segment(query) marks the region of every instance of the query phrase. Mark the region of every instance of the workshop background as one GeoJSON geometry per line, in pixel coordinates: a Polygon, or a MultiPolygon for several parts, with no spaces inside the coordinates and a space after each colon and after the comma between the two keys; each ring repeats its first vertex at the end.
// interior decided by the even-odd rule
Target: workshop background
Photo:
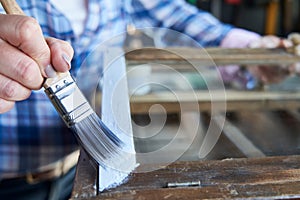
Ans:
{"type": "MultiPolygon", "coordinates": [[[[210,12],[222,21],[238,27],[254,31],[262,35],[266,35],[270,34],[285,37],[292,32],[299,32],[300,28],[300,2],[297,0],[186,0],[191,4],[195,5],[199,8],[210,12]]],[[[281,109],[274,108],[263,110],[259,110],[253,114],[251,109],[245,111],[239,107],[233,111],[229,109],[226,116],[229,121],[242,130],[241,135],[246,135],[245,139],[256,143],[259,149],[263,149],[263,153],[267,155],[274,155],[291,154],[300,152],[300,137],[297,133],[299,129],[298,125],[293,126],[292,130],[295,134],[285,134],[292,127],[287,128],[288,124],[279,121],[283,116],[290,120],[296,120],[293,118],[300,118],[299,113],[293,111],[293,117],[288,113],[283,114],[281,109]],[[262,135],[273,140],[267,140],[260,137],[262,135]],[[254,123],[259,130],[253,131],[254,123]],[[273,148],[265,148],[270,145],[273,148]],[[266,140],[270,142],[267,146],[266,140]],[[275,135],[279,137],[272,137],[275,135]]],[[[187,130],[184,138],[174,138],[174,134],[178,128],[178,125],[182,122],[178,113],[174,112],[168,113],[165,118],[156,113],[150,117],[148,111],[140,111],[134,108],[134,104],[131,104],[132,108],[131,113],[134,124],[133,131],[136,151],[140,153],[152,152],[161,148],[173,140],[177,144],[170,150],[170,154],[186,149],[184,140],[190,141],[193,134],[189,135],[187,130]],[[155,134],[161,125],[160,120],[166,120],[166,126],[155,134]]],[[[131,96],[131,100],[136,98],[135,96],[146,96],[140,98],[147,101],[147,94],[167,94],[166,88],[168,88],[174,91],[186,92],[188,87],[184,81],[180,81],[176,76],[176,74],[157,70],[153,64],[151,66],[144,63],[131,62],[129,61],[127,66],[128,72],[140,64],[136,73],[127,73],[129,90],[131,96]],[[166,85],[165,89],[154,84],[145,86],[136,91],[132,91],[136,84],[141,84],[148,80],[166,85]]],[[[162,37],[154,31],[144,30],[138,30],[133,27],[129,27],[125,47],[136,49],[152,46],[160,46],[159,42],[162,37]]],[[[231,141],[230,135],[222,134],[217,144],[209,155],[204,159],[221,159],[235,157],[246,157],[238,148],[244,145],[242,141],[231,141]]],[[[213,85],[217,83],[218,76],[215,71],[208,67],[202,67],[201,73],[203,77],[189,70],[182,70],[178,72],[186,78],[196,91],[207,91],[207,83],[213,85]]],[[[292,76],[278,83],[261,85],[258,83],[253,89],[260,92],[266,92],[265,94],[254,94],[262,97],[263,102],[264,95],[268,96],[267,92],[296,92],[299,91],[300,80],[298,76],[292,76]]],[[[205,112],[201,112],[198,117],[203,125],[202,130],[195,138],[193,143],[179,160],[199,160],[199,147],[203,143],[203,138],[208,127],[207,121],[209,121],[210,115],[205,112]]],[[[246,88],[242,88],[237,84],[233,82],[229,85],[225,85],[228,90],[238,90],[242,92],[246,88]]],[[[175,34],[174,38],[170,33],[167,38],[171,40],[170,44],[174,44],[175,47],[181,44],[175,34]]],[[[247,93],[242,93],[236,96],[241,97],[247,95],[247,93]]],[[[158,98],[156,103],[153,99],[153,104],[161,102],[158,98]]],[[[165,158],[162,156],[159,161],[163,162],[165,158]]],[[[193,123],[193,120],[187,121],[187,123],[193,123]]],[[[171,67],[173,63],[168,63],[171,67]]]]}
{"type": "Polygon", "coordinates": [[[212,13],[219,19],[224,22],[232,24],[238,27],[245,28],[259,33],[263,35],[266,34],[273,34],[278,35],[284,37],[291,32],[299,32],[300,28],[300,16],[299,12],[300,8],[300,2],[297,0],[186,0],[190,3],[204,10],[210,11],[212,13]]]}

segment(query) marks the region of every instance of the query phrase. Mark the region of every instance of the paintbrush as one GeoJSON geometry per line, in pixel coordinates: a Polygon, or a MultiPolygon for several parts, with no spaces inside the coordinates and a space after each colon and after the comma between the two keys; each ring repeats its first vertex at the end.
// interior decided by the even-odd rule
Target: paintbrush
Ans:
{"type": "MultiPolygon", "coordinates": [[[[61,117],[65,123],[72,131],[75,135],[79,143],[88,154],[93,159],[99,164],[105,167],[107,164],[116,166],[120,161],[122,157],[122,149],[123,143],[102,121],[93,110],[92,108],[80,90],[69,72],[61,73],[57,72],[57,75],[53,78],[46,78],[43,87],[45,88],[45,92],[61,117]]],[[[24,15],[24,13],[15,0],[1,0],[2,5],[7,14],[24,15]]]]}

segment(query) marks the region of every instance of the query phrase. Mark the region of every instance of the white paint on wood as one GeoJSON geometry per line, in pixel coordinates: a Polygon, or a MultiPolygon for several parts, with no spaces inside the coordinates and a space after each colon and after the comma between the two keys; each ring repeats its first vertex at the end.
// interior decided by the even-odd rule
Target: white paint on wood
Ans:
{"type": "Polygon", "coordinates": [[[128,175],[136,166],[136,162],[132,131],[130,112],[126,73],[125,59],[122,55],[122,49],[109,47],[104,54],[104,72],[102,93],[103,91],[102,100],[102,120],[125,144],[122,154],[122,159],[119,163],[119,166],[113,166],[103,167],[99,166],[99,190],[101,191],[108,188],[117,186],[125,181],[128,175]]]}

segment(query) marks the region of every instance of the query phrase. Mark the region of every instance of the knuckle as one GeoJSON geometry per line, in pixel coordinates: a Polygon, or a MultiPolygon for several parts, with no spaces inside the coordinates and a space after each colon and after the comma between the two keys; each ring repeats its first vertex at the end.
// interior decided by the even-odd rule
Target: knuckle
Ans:
{"type": "Polygon", "coordinates": [[[2,97],[5,99],[15,99],[13,98],[17,95],[17,91],[18,92],[16,87],[14,83],[12,82],[14,81],[7,81],[7,83],[3,85],[4,87],[2,89],[2,97]]]}
{"type": "Polygon", "coordinates": [[[36,73],[37,70],[39,72],[39,68],[35,65],[37,65],[34,61],[28,60],[30,61],[25,61],[23,60],[19,62],[18,67],[18,76],[21,81],[22,82],[26,85],[30,87],[32,89],[39,89],[39,87],[37,85],[39,81],[40,78],[36,76],[38,75],[36,74],[41,75],[39,74],[41,73],[36,73]]]}
{"type": "Polygon", "coordinates": [[[32,36],[36,34],[36,33],[40,31],[40,28],[38,23],[34,18],[30,17],[23,17],[17,25],[16,27],[18,35],[18,36],[20,39],[20,41],[26,41],[32,39],[32,36]]]}
{"type": "Polygon", "coordinates": [[[72,49],[72,48],[69,42],[62,40],[61,39],[62,44],[68,48],[72,49]]]}
{"type": "Polygon", "coordinates": [[[63,41],[62,40],[63,44],[68,51],[72,54],[74,54],[74,51],[70,43],[66,41],[63,41]]]}
{"type": "Polygon", "coordinates": [[[57,39],[55,38],[47,38],[47,41],[50,47],[51,45],[52,49],[56,50],[57,49],[62,49],[70,53],[71,54],[75,53],[74,52],[74,51],[70,43],[66,41],[57,39]]]}
{"type": "Polygon", "coordinates": [[[6,79],[8,80],[2,82],[0,89],[0,99],[2,98],[10,101],[14,101],[27,99],[30,95],[31,94],[31,90],[27,88],[21,87],[20,86],[18,83],[10,79],[6,79]]]}
{"type": "Polygon", "coordinates": [[[18,65],[20,70],[19,71],[21,79],[26,82],[31,82],[33,81],[32,70],[33,64],[30,62],[22,62],[18,65]]]}

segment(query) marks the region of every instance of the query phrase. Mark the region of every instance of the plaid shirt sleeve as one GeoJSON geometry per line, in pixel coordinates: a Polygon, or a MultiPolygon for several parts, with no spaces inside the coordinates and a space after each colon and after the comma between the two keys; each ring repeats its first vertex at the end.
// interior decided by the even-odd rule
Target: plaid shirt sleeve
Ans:
{"type": "MultiPolygon", "coordinates": [[[[160,27],[167,28],[166,30],[158,29],[152,32],[155,41],[159,41],[155,45],[159,47],[172,46],[193,46],[198,47],[217,46],[231,48],[244,48],[252,41],[258,39],[260,36],[256,33],[236,28],[230,25],[222,23],[209,13],[198,9],[182,0],[154,0],[150,1],[144,0],[132,0],[131,14],[133,23],[139,28],[160,27]],[[176,32],[167,29],[175,30],[176,32]]],[[[240,88],[247,89],[252,89],[256,86],[257,80],[247,71],[240,70],[240,66],[227,66],[225,67],[219,67],[221,76],[225,82],[236,85],[240,88]]]]}
{"type": "Polygon", "coordinates": [[[219,46],[221,42],[226,35],[232,28],[230,25],[224,24],[222,23],[209,13],[198,9],[182,0],[132,0],[131,6],[129,10],[133,22],[137,28],[158,27],[167,28],[183,33],[192,38],[202,46],[219,46]]]}

